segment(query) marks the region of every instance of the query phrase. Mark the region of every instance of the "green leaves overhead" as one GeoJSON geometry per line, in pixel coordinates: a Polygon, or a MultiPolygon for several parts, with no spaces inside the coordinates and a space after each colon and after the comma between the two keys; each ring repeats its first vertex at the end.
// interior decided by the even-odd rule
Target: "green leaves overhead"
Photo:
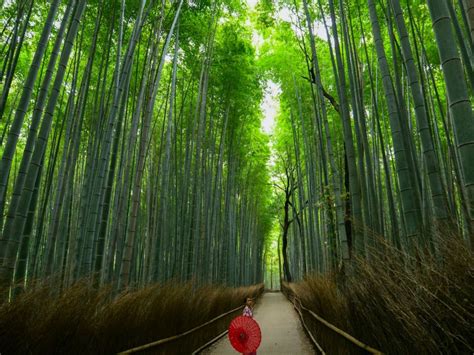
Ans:
{"type": "MultiPolygon", "coordinates": [[[[40,64],[39,74],[32,88],[32,99],[24,108],[29,118],[37,106],[36,126],[43,127],[40,138],[29,130],[29,122],[14,121],[22,130],[21,143],[11,149],[12,157],[3,154],[6,140],[2,140],[3,161],[13,165],[9,175],[5,169],[0,221],[2,250],[0,264],[1,286],[9,286],[15,270],[15,281],[58,274],[58,284],[67,285],[82,277],[93,275],[94,284],[113,283],[117,289],[171,279],[194,280],[199,283],[220,282],[233,285],[255,283],[262,279],[264,239],[271,229],[271,192],[267,162],[269,158],[268,139],[261,132],[261,76],[252,42],[252,31],[246,27],[247,6],[239,1],[130,1],[80,0],[71,5],[69,15],[65,16],[66,7],[61,1],[47,47],[36,63],[32,63],[28,48],[36,48],[48,8],[41,2],[25,1],[33,13],[32,35],[24,38],[16,67],[12,66],[14,56],[1,56],[0,65],[13,79],[10,89],[4,89],[8,113],[20,108],[16,98],[21,94],[23,79],[30,67],[40,64]],[[57,26],[62,23],[71,50],[63,52],[57,26]],[[45,102],[57,98],[57,105],[49,104],[47,117],[38,102],[42,88],[45,102]],[[56,39],[61,68],[52,62],[51,48],[56,39]],[[81,8],[85,10],[82,18],[70,18],[81,8]],[[60,73],[52,91],[47,84],[60,73]],[[69,35],[67,28],[78,29],[77,36],[69,35]],[[50,76],[45,80],[45,70],[51,61],[50,76]],[[32,166],[28,158],[31,153],[35,159],[32,166]],[[25,154],[23,139],[29,148],[25,154]],[[18,161],[23,167],[18,175],[18,161]]],[[[1,33],[6,43],[2,50],[14,52],[18,47],[12,40],[15,29],[25,25],[25,14],[16,19],[17,5],[12,3],[0,16],[5,27],[1,33]]],[[[0,120],[3,138],[12,129],[12,120],[0,120]]]]}
{"type": "Polygon", "coordinates": [[[472,96],[459,95],[459,100],[447,101],[446,93],[453,75],[447,67],[456,65],[457,94],[470,73],[470,66],[465,64],[461,70],[459,64],[472,56],[469,22],[463,16],[462,1],[453,3],[454,12],[440,14],[441,2],[427,1],[437,14],[432,22],[426,1],[343,1],[339,0],[295,1],[261,1],[256,8],[256,27],[265,40],[260,49],[260,64],[267,76],[280,85],[280,112],[273,140],[275,159],[273,177],[290,187],[291,193],[282,188],[277,189],[278,212],[283,239],[282,254],[285,274],[301,277],[308,272],[322,272],[329,269],[346,270],[344,266],[356,255],[370,260],[371,252],[387,241],[395,247],[412,254],[417,247],[434,253],[439,228],[456,225],[462,230],[465,238],[472,234],[472,217],[468,206],[472,206],[469,181],[470,163],[463,159],[474,137],[464,128],[463,144],[455,146],[456,137],[450,126],[464,125],[470,118],[470,110],[446,112],[448,105],[472,106],[472,96]],[[457,27],[457,37],[446,40],[448,30],[440,31],[436,43],[433,28],[444,26],[448,21],[457,27]],[[438,51],[446,59],[447,46],[454,62],[439,61],[438,51]],[[463,46],[465,53],[460,61],[459,50],[463,46]]]}

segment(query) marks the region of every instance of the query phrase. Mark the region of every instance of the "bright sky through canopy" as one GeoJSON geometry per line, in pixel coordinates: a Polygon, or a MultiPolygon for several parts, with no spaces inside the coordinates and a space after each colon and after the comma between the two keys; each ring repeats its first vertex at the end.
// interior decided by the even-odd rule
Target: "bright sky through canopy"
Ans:
{"type": "Polygon", "coordinates": [[[262,129],[264,133],[272,135],[275,127],[275,118],[279,111],[279,99],[278,97],[281,92],[279,85],[274,82],[270,80],[266,82],[266,87],[264,93],[264,97],[261,104],[262,114],[263,112],[264,117],[262,121],[262,129]]]}
{"type": "Polygon", "coordinates": [[[258,0],[246,0],[248,6],[252,9],[255,7],[258,2],[258,0]]]}
{"type": "MultiPolygon", "coordinates": [[[[261,103],[261,108],[263,116],[264,116],[261,125],[262,131],[268,135],[272,135],[275,127],[275,118],[279,111],[279,99],[278,97],[281,92],[281,90],[278,84],[270,80],[265,83],[264,97],[261,103]]],[[[253,28],[252,41],[257,53],[259,48],[262,44],[263,40],[262,36],[253,28]]],[[[250,9],[254,9],[259,0],[245,0],[250,9]]],[[[247,20],[248,25],[251,25],[250,21],[247,20]]]]}

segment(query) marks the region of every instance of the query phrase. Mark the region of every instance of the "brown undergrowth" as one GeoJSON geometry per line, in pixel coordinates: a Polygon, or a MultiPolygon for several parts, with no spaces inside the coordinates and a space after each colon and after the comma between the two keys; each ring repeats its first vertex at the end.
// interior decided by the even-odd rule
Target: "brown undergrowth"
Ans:
{"type": "MultiPolygon", "coordinates": [[[[0,354],[74,354],[95,353],[112,354],[182,333],[243,304],[246,297],[257,297],[263,290],[263,285],[235,288],[212,286],[195,288],[190,284],[171,283],[164,285],[155,285],[132,291],[127,291],[113,298],[111,288],[93,289],[85,279],[58,294],[46,283],[31,288],[20,295],[11,304],[3,304],[0,308],[0,354]]],[[[151,353],[189,353],[225,330],[230,320],[236,314],[232,314],[186,337],[154,349],[151,353]]]]}
{"type": "MultiPolygon", "coordinates": [[[[389,354],[410,354],[461,353],[472,354],[474,350],[474,262],[473,253],[464,242],[453,236],[444,236],[435,255],[406,255],[386,245],[382,248],[372,250],[369,261],[359,259],[354,261],[351,270],[347,270],[344,278],[339,275],[310,275],[302,282],[285,286],[286,292],[297,296],[305,306],[331,323],[368,345],[389,354]]],[[[318,322],[307,312],[303,312],[305,321],[324,349],[330,354],[352,354],[363,353],[360,349],[318,322]]]]}

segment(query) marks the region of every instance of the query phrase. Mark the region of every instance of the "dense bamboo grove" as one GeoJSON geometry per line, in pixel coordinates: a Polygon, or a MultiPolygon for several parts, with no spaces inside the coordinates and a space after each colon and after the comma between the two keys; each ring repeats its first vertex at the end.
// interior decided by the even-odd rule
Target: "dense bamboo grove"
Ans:
{"type": "Polygon", "coordinates": [[[281,273],[288,282],[313,272],[343,271],[350,276],[354,259],[370,259],[388,245],[402,252],[407,261],[440,256],[437,236],[444,231],[460,236],[471,248],[474,244],[474,118],[471,105],[474,85],[474,6],[472,1],[334,0],[297,1],[263,0],[254,5],[236,1],[80,0],[62,1],[2,0],[0,18],[0,157],[0,285],[14,295],[34,279],[51,278],[62,289],[87,276],[94,287],[112,283],[116,291],[171,280],[234,285],[252,284],[262,281],[265,273],[281,273]],[[279,110],[275,130],[269,137],[261,128],[264,90],[273,81],[278,88],[279,110]]]}
{"type": "Polygon", "coordinates": [[[230,285],[252,284],[262,279],[264,237],[271,225],[268,207],[271,198],[266,165],[269,153],[265,137],[260,131],[259,103],[262,94],[250,33],[236,17],[245,15],[245,8],[237,3],[145,1],[2,1],[1,20],[1,127],[0,207],[1,215],[0,264],[1,286],[24,285],[36,278],[53,277],[62,288],[81,278],[91,276],[96,285],[113,283],[119,289],[173,279],[184,281],[192,279],[199,283],[220,282],[230,285]]]}
{"type": "Polygon", "coordinates": [[[283,272],[286,280],[301,279],[306,273],[349,270],[355,258],[365,258],[370,261],[374,254],[389,245],[397,248],[410,260],[439,254],[438,235],[443,234],[458,235],[473,247],[473,211],[474,117],[472,112],[473,68],[472,8],[469,1],[403,1],[397,0],[375,1],[303,1],[299,2],[263,1],[258,5],[257,26],[265,39],[261,51],[262,65],[274,81],[281,84],[280,104],[281,108],[273,141],[277,157],[275,165],[277,200],[281,210],[283,272]]]}

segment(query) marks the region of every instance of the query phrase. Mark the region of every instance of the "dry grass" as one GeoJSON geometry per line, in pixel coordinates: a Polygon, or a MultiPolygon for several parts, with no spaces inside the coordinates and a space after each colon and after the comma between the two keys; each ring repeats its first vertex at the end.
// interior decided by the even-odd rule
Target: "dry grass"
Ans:
{"type": "MultiPolygon", "coordinates": [[[[416,258],[405,255],[387,246],[382,253],[372,250],[370,262],[357,260],[344,283],[334,275],[316,276],[308,276],[303,282],[286,286],[288,291],[296,294],[305,306],[335,325],[349,333],[365,343],[386,353],[401,354],[466,353],[472,354],[474,350],[474,263],[473,252],[461,241],[451,236],[442,240],[436,257],[418,254],[416,258]]],[[[332,354],[353,354],[361,351],[320,324],[306,313],[305,319],[324,348],[332,354]]]]}
{"type": "MultiPolygon", "coordinates": [[[[87,281],[81,281],[58,295],[45,283],[31,288],[19,296],[10,304],[3,304],[0,308],[0,353],[9,354],[41,353],[54,354],[114,353],[184,332],[236,307],[243,304],[246,296],[257,297],[263,290],[263,285],[237,288],[229,288],[214,286],[195,288],[190,284],[180,284],[154,285],[139,290],[126,292],[116,297],[112,297],[111,288],[92,289],[87,281]]],[[[189,353],[224,330],[233,314],[197,332],[154,350],[154,353],[189,353]]]]}

